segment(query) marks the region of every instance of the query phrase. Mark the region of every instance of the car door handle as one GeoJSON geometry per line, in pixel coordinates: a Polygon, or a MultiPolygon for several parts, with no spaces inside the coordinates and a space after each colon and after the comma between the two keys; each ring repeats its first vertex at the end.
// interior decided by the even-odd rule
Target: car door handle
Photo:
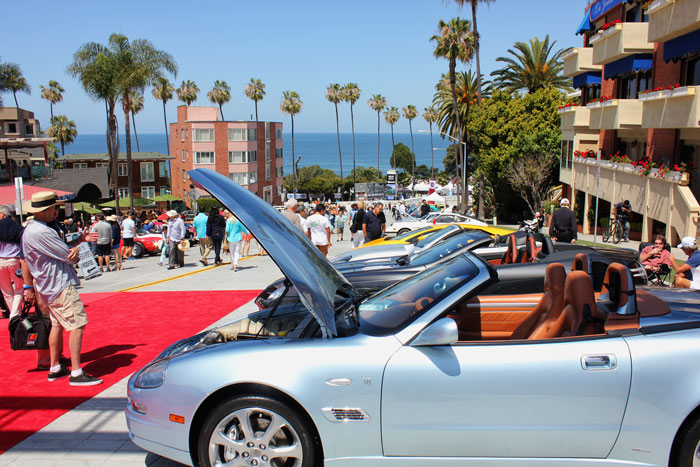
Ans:
{"type": "Polygon", "coordinates": [[[588,371],[605,370],[614,370],[616,367],[616,359],[615,355],[583,355],[581,358],[581,364],[583,369],[588,371]]]}

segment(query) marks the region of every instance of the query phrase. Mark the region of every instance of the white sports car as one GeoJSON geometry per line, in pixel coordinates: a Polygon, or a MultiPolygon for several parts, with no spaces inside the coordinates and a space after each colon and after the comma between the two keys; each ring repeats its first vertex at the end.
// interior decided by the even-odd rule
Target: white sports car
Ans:
{"type": "Polygon", "coordinates": [[[450,224],[454,223],[463,224],[467,224],[477,226],[486,226],[487,224],[479,220],[470,217],[455,213],[436,213],[430,213],[422,218],[415,218],[409,217],[404,220],[397,220],[390,226],[386,228],[386,234],[393,233],[400,235],[407,232],[435,224],[450,224]]]}

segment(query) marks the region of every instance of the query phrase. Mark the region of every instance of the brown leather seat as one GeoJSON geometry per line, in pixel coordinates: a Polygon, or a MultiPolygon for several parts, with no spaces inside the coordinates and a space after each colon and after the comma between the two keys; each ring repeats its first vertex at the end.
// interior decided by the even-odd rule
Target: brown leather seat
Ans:
{"type": "Polygon", "coordinates": [[[534,262],[537,256],[538,251],[537,250],[536,243],[534,237],[529,233],[526,239],[526,244],[523,257],[522,256],[521,262],[524,263],[530,262],[534,262]]]}
{"type": "Polygon", "coordinates": [[[596,308],[596,303],[591,281],[586,273],[582,271],[572,271],[567,275],[564,295],[565,307],[558,316],[547,316],[544,320],[533,332],[529,337],[529,340],[546,339],[579,335],[585,333],[582,329],[586,324],[585,320],[593,316],[596,308]]]}
{"type": "Polygon", "coordinates": [[[501,264],[512,264],[517,262],[518,253],[517,240],[515,235],[510,235],[507,239],[507,250],[504,256],[501,261],[501,264]]]}
{"type": "Polygon", "coordinates": [[[526,339],[530,335],[534,328],[538,326],[547,315],[559,315],[564,305],[564,289],[566,278],[566,271],[564,267],[561,263],[552,263],[547,266],[545,274],[544,285],[544,292],[541,299],[536,306],[513,332],[511,339],[526,339]]]}
{"type": "Polygon", "coordinates": [[[623,315],[630,315],[635,314],[637,310],[636,303],[636,293],[630,270],[625,266],[619,263],[613,263],[608,266],[605,274],[599,298],[599,303],[608,313],[615,313],[623,315]]]}

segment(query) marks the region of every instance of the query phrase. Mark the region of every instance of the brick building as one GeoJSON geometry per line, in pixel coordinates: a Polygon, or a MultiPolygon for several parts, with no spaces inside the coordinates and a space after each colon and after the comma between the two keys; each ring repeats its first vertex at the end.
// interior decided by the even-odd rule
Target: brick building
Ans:
{"type": "Polygon", "coordinates": [[[170,144],[171,152],[174,157],[171,163],[172,171],[172,194],[186,199],[190,189],[190,182],[187,172],[195,168],[210,168],[238,183],[271,204],[281,204],[283,184],[282,122],[228,121],[219,121],[219,110],[215,107],[182,106],[178,106],[177,123],[170,123],[170,144]]]}
{"type": "MultiPolygon", "coordinates": [[[[569,49],[563,56],[565,76],[573,77],[573,85],[581,91],[581,105],[561,108],[562,156],[560,176],[565,196],[584,206],[585,213],[592,209],[597,192],[602,217],[608,217],[612,205],[626,199],[631,201],[638,227],[636,236],[646,241],[655,233],[665,233],[671,242],[681,236],[696,235],[700,204],[700,179],[698,171],[700,144],[700,0],[596,0],[589,5],[577,33],[583,36],[583,47],[569,49]],[[624,155],[636,162],[648,159],[655,168],[636,167],[619,159],[624,155]],[[599,151],[603,157],[599,168],[591,155],[599,151]],[[680,171],[672,170],[684,164],[680,171]]],[[[591,230],[588,222],[584,222],[583,232],[591,230]]]]}
{"type": "MultiPolygon", "coordinates": [[[[169,177],[167,169],[167,161],[174,159],[164,154],[153,152],[133,152],[132,157],[132,165],[134,188],[134,196],[151,199],[158,195],[167,193],[169,189],[169,177]]],[[[109,174],[111,170],[109,156],[106,152],[95,154],[70,154],[57,158],[57,162],[63,164],[66,169],[103,168],[109,174]]],[[[120,198],[128,198],[129,194],[128,183],[128,168],[126,160],[126,153],[120,152],[118,158],[118,182],[120,198]]]]}

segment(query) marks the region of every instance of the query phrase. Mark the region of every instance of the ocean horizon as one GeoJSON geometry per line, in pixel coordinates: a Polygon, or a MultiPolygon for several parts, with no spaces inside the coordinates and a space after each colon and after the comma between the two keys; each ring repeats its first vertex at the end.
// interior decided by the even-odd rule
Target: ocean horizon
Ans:
{"type": "MultiPolygon", "coordinates": [[[[302,155],[298,167],[318,165],[324,169],[329,169],[340,175],[340,166],[336,133],[294,133],[294,151],[297,156],[302,155]]],[[[377,167],[377,133],[355,133],[355,166],[377,167]]],[[[97,153],[107,153],[106,138],[104,134],[79,134],[75,142],[66,146],[66,154],[97,153]]],[[[414,132],[413,137],[417,165],[424,164],[431,167],[431,153],[430,134],[414,132]]],[[[137,135],[141,152],[150,152],[167,153],[165,134],[149,133],[137,135]]],[[[340,133],[340,141],[343,165],[343,175],[347,177],[353,168],[353,150],[352,133],[340,133]]],[[[380,142],[379,167],[384,174],[390,168],[389,161],[392,149],[391,133],[380,133],[380,142]]],[[[444,148],[450,144],[435,133],[433,137],[435,170],[443,170],[444,148]]],[[[284,175],[292,174],[292,143],[291,133],[283,133],[284,175]]],[[[395,143],[402,143],[411,149],[411,137],[409,133],[394,133],[395,143]]],[[[137,151],[136,140],[132,131],[131,137],[133,153],[137,151]]],[[[124,135],[120,134],[120,152],[125,151],[124,135]]]]}

